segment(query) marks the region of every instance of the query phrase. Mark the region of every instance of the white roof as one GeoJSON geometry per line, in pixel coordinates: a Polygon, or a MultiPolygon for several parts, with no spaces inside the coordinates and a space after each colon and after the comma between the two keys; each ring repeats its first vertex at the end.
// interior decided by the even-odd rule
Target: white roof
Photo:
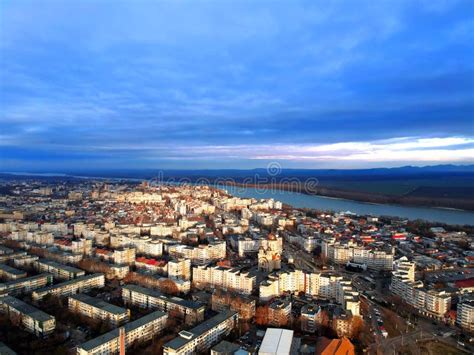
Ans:
{"type": "Polygon", "coordinates": [[[290,353],[293,337],[293,331],[291,330],[276,328],[268,328],[263,339],[259,352],[259,355],[289,355],[290,353]]]}

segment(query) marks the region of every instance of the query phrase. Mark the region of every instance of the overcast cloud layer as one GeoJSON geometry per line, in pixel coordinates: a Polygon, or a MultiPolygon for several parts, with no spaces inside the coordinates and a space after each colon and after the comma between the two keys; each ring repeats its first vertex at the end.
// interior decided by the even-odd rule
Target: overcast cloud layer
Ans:
{"type": "Polygon", "coordinates": [[[109,168],[249,168],[265,166],[270,161],[279,161],[283,167],[330,168],[472,163],[474,159],[474,2],[470,1],[263,1],[6,1],[0,2],[0,170],[45,170],[109,168]]]}

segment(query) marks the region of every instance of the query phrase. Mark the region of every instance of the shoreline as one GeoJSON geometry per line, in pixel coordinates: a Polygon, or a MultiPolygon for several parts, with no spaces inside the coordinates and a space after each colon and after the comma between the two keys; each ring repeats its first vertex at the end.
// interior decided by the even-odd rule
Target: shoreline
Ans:
{"type": "MultiPolygon", "coordinates": [[[[242,183],[223,179],[216,183],[216,181],[209,181],[209,186],[225,186],[262,189],[269,191],[280,191],[297,193],[305,195],[335,200],[341,200],[372,205],[424,208],[429,208],[447,211],[472,213],[474,210],[474,201],[453,199],[420,197],[385,195],[381,194],[356,191],[343,190],[321,186],[314,187],[312,192],[305,189],[302,182],[287,184],[276,183],[266,184],[242,183]]],[[[125,181],[138,182],[150,180],[146,178],[118,177],[106,177],[79,175],[70,175],[62,173],[47,173],[49,174],[37,173],[3,172],[2,174],[13,176],[17,176],[49,178],[56,177],[82,179],[92,179],[118,181],[125,181]]],[[[165,180],[161,183],[180,183],[171,179],[168,181],[165,180]]],[[[182,183],[195,184],[199,184],[199,182],[189,182],[182,183]]]]}
{"type": "Polygon", "coordinates": [[[439,198],[433,198],[397,196],[390,196],[371,193],[371,194],[354,191],[350,191],[327,188],[316,188],[315,191],[308,191],[298,186],[288,186],[277,184],[273,184],[269,185],[248,183],[227,182],[222,186],[233,186],[247,188],[265,188],[269,190],[274,190],[298,193],[310,196],[316,196],[329,199],[342,200],[377,205],[391,205],[403,207],[409,207],[430,208],[463,212],[474,212],[474,201],[455,200],[445,201],[439,198]]]}

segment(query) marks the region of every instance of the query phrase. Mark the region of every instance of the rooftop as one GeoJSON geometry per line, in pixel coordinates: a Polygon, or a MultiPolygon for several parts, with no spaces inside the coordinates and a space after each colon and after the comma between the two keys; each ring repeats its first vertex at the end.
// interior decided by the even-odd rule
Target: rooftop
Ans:
{"type": "MultiPolygon", "coordinates": [[[[119,327],[111,331],[93,339],[82,344],[77,347],[86,351],[91,351],[99,346],[112,340],[119,336],[119,327]]],[[[157,319],[168,316],[165,312],[155,311],[136,320],[128,323],[123,326],[125,333],[131,332],[132,331],[157,319]]]]}
{"type": "Polygon", "coordinates": [[[10,307],[15,309],[21,313],[30,317],[40,322],[46,322],[44,321],[54,320],[54,317],[38,309],[37,308],[11,296],[5,296],[0,298],[0,304],[5,304],[10,307]]]}
{"type": "Polygon", "coordinates": [[[81,269],[62,264],[51,260],[45,259],[40,259],[36,262],[48,265],[52,267],[65,270],[68,272],[77,274],[78,273],[83,273],[85,272],[81,269]]]}
{"type": "Polygon", "coordinates": [[[185,345],[192,340],[204,334],[215,327],[221,323],[234,316],[237,315],[237,312],[226,310],[207,320],[206,320],[190,330],[186,331],[186,333],[191,335],[185,337],[183,336],[179,336],[168,342],[169,343],[164,344],[164,348],[169,348],[177,350],[185,345]]]}
{"type": "Polygon", "coordinates": [[[47,286],[36,290],[37,291],[34,292],[39,293],[52,290],[57,289],[78,283],[82,281],[93,279],[99,277],[103,277],[105,276],[101,273],[94,273],[96,274],[87,275],[78,277],[74,279],[70,280],[54,285],[47,286]]]}
{"type": "Polygon", "coordinates": [[[0,270],[3,270],[4,272],[16,275],[25,275],[26,277],[26,272],[9,266],[9,265],[4,264],[0,264],[0,270]]]}
{"type": "Polygon", "coordinates": [[[193,309],[199,309],[204,307],[203,305],[197,302],[186,300],[175,296],[171,297],[167,296],[156,290],[147,288],[141,286],[135,285],[125,285],[121,288],[128,290],[148,295],[148,296],[162,299],[165,301],[181,305],[181,306],[193,309]]]}
{"type": "Polygon", "coordinates": [[[93,307],[101,309],[113,314],[120,315],[124,313],[128,313],[126,309],[106,302],[98,298],[96,298],[89,296],[85,294],[77,294],[68,297],[74,299],[81,302],[85,303],[93,307]]]}

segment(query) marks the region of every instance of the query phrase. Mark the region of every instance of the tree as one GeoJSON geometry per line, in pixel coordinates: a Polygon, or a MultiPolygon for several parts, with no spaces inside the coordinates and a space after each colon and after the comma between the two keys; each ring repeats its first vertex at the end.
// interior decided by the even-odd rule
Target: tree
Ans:
{"type": "Polygon", "coordinates": [[[268,320],[269,307],[267,305],[263,306],[259,306],[256,308],[255,321],[257,325],[267,325],[268,323],[269,318],[268,320]]]}
{"type": "Polygon", "coordinates": [[[358,338],[361,332],[364,327],[364,322],[361,317],[357,316],[354,316],[351,321],[351,332],[350,337],[351,339],[358,338]]]}
{"type": "Polygon", "coordinates": [[[179,294],[179,289],[175,282],[172,280],[167,278],[161,281],[159,287],[160,291],[161,291],[166,294],[175,295],[179,294]]]}

